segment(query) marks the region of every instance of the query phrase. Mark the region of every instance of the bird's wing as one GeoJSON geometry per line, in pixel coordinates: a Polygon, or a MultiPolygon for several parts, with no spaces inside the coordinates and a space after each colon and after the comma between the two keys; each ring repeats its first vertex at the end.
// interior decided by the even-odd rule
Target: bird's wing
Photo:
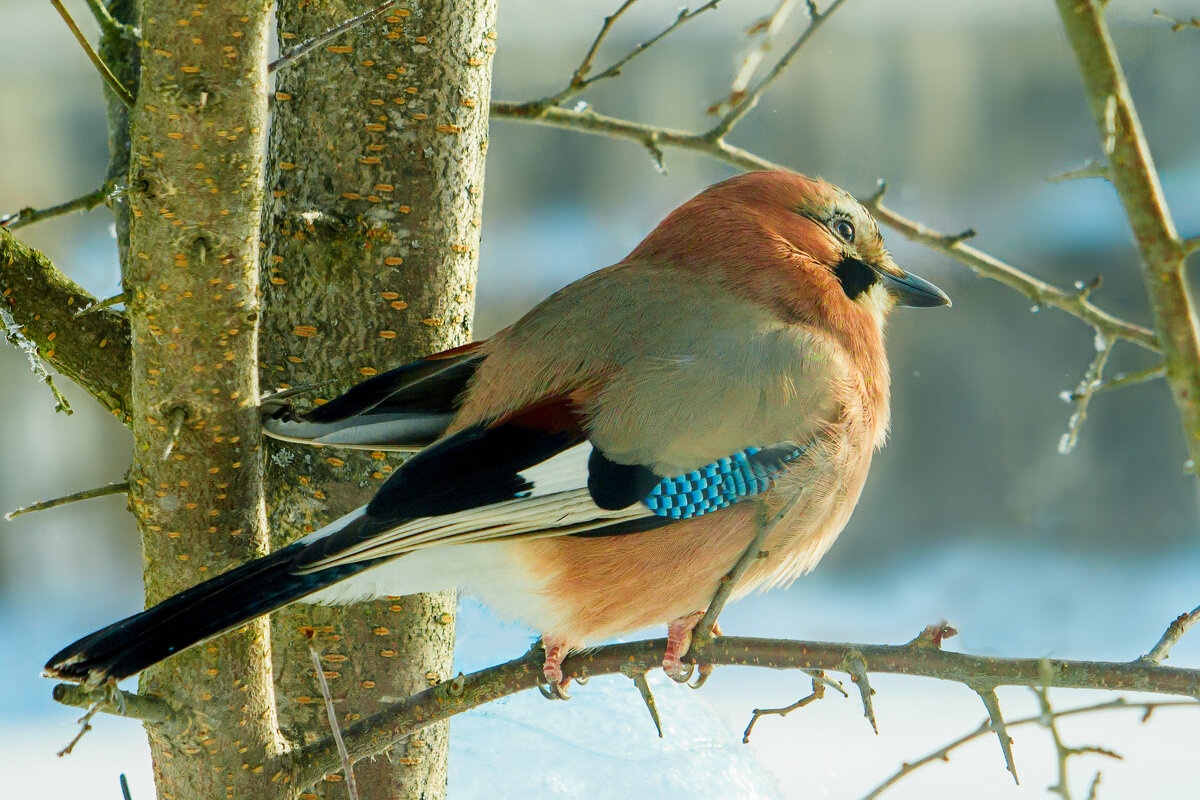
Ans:
{"type": "Polygon", "coordinates": [[[353,449],[418,451],[442,435],[453,418],[460,396],[484,357],[480,341],[432,355],[363,381],[333,400],[302,414],[295,412],[284,393],[266,399],[262,406],[264,432],[273,438],[305,444],[334,446],[353,449]]]}
{"type": "Polygon", "coordinates": [[[403,464],[368,505],[302,540],[309,546],[294,561],[293,571],[301,574],[407,554],[428,547],[502,539],[581,535],[617,535],[653,529],[680,519],[716,511],[738,500],[765,492],[788,463],[806,449],[789,441],[760,449],[749,448],[682,476],[659,476],[646,466],[615,464],[583,437],[580,429],[530,427],[528,416],[489,427],[475,426],[445,438],[403,464]]]}

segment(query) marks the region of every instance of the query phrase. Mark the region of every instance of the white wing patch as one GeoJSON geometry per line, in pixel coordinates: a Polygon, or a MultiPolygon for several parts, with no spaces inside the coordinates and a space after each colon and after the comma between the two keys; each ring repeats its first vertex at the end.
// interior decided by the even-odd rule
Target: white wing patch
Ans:
{"type": "Polygon", "coordinates": [[[264,432],[273,438],[294,443],[352,449],[407,452],[416,452],[441,435],[452,418],[452,414],[395,413],[358,416],[335,422],[323,423],[266,419],[263,423],[264,432]],[[389,444],[389,442],[402,442],[407,444],[389,444]]]}
{"type": "MultiPolygon", "coordinates": [[[[652,512],[640,502],[619,510],[602,510],[592,500],[587,487],[588,461],[593,447],[585,442],[520,473],[532,486],[527,495],[498,503],[444,515],[415,519],[304,568],[303,573],[384,557],[398,556],[435,546],[465,544],[513,538],[543,538],[578,533],[619,522],[652,516],[652,512]]],[[[365,506],[306,537],[304,541],[315,541],[340,529],[365,511],[365,506]]]]}

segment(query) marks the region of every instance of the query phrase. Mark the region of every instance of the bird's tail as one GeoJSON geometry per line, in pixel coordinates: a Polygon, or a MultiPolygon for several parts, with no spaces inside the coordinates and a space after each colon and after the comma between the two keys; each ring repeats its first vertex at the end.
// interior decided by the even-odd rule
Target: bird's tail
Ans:
{"type": "Polygon", "coordinates": [[[291,571],[295,556],[305,545],[296,543],[267,556],[254,560],[173,596],[151,608],[110,625],[71,644],[52,657],[44,668],[47,676],[69,680],[98,682],[110,678],[121,679],[133,675],[181,650],[224,632],[309,594],[372,564],[367,563],[306,575],[294,575],[291,571]]]}

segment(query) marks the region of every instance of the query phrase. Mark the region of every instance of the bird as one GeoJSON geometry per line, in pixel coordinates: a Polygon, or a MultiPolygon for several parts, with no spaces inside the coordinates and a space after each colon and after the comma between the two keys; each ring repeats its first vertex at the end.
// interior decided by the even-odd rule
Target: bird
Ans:
{"type": "Polygon", "coordinates": [[[48,660],[46,675],[95,685],[135,674],[169,656],[291,602],[345,603],[456,587],[542,635],[544,695],[566,697],[562,663],[567,654],[618,636],[666,623],[669,634],[662,667],[675,680],[687,680],[692,667],[683,663],[693,632],[721,582],[755,537],[765,513],[779,516],[732,596],[788,583],[814,567],[846,525],[889,428],[890,380],[883,330],[893,308],[950,306],[941,288],[896,266],[869,211],[850,194],[823,179],[773,170],[744,173],[712,185],[674,210],[624,259],[565,286],[495,336],[421,359],[368,379],[327,403],[299,413],[286,391],[262,402],[264,432],[274,438],[316,446],[411,452],[369,502],[282,549],[194,586],[150,608],[78,640],[48,660]]]}

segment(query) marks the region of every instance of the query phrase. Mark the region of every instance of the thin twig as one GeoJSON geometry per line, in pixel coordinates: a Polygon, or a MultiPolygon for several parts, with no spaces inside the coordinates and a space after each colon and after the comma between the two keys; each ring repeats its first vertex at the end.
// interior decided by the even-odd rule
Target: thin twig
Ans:
{"type": "Polygon", "coordinates": [[[1090,160],[1082,166],[1046,178],[1047,182],[1057,183],[1081,179],[1100,178],[1109,179],[1111,172],[1107,162],[1096,160],[1090,160]]]}
{"type": "MultiPolygon", "coordinates": [[[[931,763],[949,761],[950,754],[968,743],[991,733],[990,719],[985,719],[977,728],[916,760],[905,762],[893,773],[864,796],[861,800],[875,800],[893,785],[919,769],[931,763]]],[[[1055,719],[1110,710],[1131,709],[1142,710],[1144,714],[1161,707],[1179,707],[1200,708],[1194,700],[1154,702],[1131,704],[1119,697],[1106,702],[1060,711],[1052,712],[1055,719]]],[[[1043,715],[1039,714],[1008,722],[1009,728],[1041,723],[1043,715]]]]}
{"type": "Polygon", "coordinates": [[[1047,690],[1043,687],[1034,687],[1033,691],[1037,697],[1041,712],[1039,722],[1048,732],[1055,748],[1058,779],[1056,784],[1048,788],[1048,791],[1059,794],[1065,800],[1072,800],[1069,789],[1067,762],[1072,753],[1071,749],[1066,747],[1063,742],[1057,726],[1057,721],[1050,703],[1047,690]]]}
{"type": "MultiPolygon", "coordinates": [[[[1093,394],[1100,394],[1165,378],[1166,370],[1162,364],[1127,373],[1118,373],[1110,380],[1102,383],[1094,389],[1093,394]]],[[[1067,393],[1063,392],[1063,399],[1068,402],[1074,402],[1080,398],[1075,392],[1067,393]]]]}
{"type": "Polygon", "coordinates": [[[1102,772],[1098,771],[1094,777],[1088,793],[1087,800],[1097,800],[1098,796],[1098,789],[1101,782],[1102,772]]]}
{"type": "MultiPolygon", "coordinates": [[[[1157,353],[1159,345],[1152,331],[1119,318],[1097,307],[1086,298],[1047,283],[961,241],[957,236],[944,234],[904,217],[881,204],[881,194],[873,197],[864,199],[863,204],[877,219],[911,240],[920,243],[969,267],[977,274],[998,281],[1030,298],[1035,304],[1060,309],[1102,331],[1107,338],[1126,340],[1157,353]]],[[[571,130],[589,134],[629,140],[660,154],[666,149],[677,149],[699,153],[735,167],[757,170],[786,169],[781,165],[723,141],[712,141],[707,135],[663,128],[599,114],[592,111],[552,108],[539,115],[532,113],[530,104],[496,101],[490,107],[492,117],[571,130]]]]}
{"type": "Polygon", "coordinates": [[[99,73],[108,87],[121,101],[127,108],[132,108],[135,101],[131,93],[120,82],[92,47],[67,10],[62,4],[60,0],[51,0],[51,3],[58,12],[99,73]]]}
{"type": "Polygon", "coordinates": [[[1172,648],[1190,628],[1200,621],[1200,606],[1191,611],[1180,615],[1171,623],[1158,641],[1145,656],[1141,657],[1140,661],[1155,664],[1160,664],[1168,658],[1172,648]]]}
{"type": "Polygon", "coordinates": [[[760,514],[755,536],[729,572],[721,578],[717,590],[704,615],[694,628],[689,653],[696,656],[713,638],[713,631],[721,612],[731,595],[738,582],[755,560],[763,557],[762,547],[767,538],[794,507],[802,496],[798,493],[770,518],[766,518],[765,506],[760,514]]]}
{"type": "Polygon", "coordinates": [[[613,14],[606,16],[604,22],[578,66],[573,73],[567,86],[574,86],[582,84],[593,67],[594,60],[602,44],[611,29],[620,17],[639,0],[624,0],[620,6],[613,14]]]}
{"type": "Polygon", "coordinates": [[[74,199],[57,205],[41,209],[28,207],[0,218],[0,227],[14,230],[44,220],[68,214],[77,211],[88,211],[104,203],[111,193],[111,186],[107,183],[97,189],[74,199]]]}
{"type": "Polygon", "coordinates": [[[805,706],[824,697],[827,681],[814,677],[812,684],[812,692],[807,696],[787,706],[778,708],[753,709],[751,718],[743,734],[742,744],[748,744],[754,726],[760,717],[768,715],[777,715],[783,718],[789,713],[805,706]]]}
{"type": "Polygon", "coordinates": [[[70,754],[81,739],[92,729],[91,720],[98,711],[102,702],[98,700],[93,702],[83,716],[77,720],[80,726],[79,730],[66,746],[56,753],[60,759],[70,754]]]}
{"type": "Polygon", "coordinates": [[[129,492],[129,482],[118,482],[53,499],[39,502],[12,510],[3,516],[6,521],[25,514],[41,511],[79,501],[129,492]]]}
{"type": "Polygon", "coordinates": [[[320,659],[320,655],[310,641],[308,645],[315,673],[319,684],[332,734],[341,760],[341,764],[345,779],[346,789],[350,800],[360,800],[357,786],[353,769],[353,765],[343,739],[330,691],[320,659]]]}
{"type": "Polygon", "coordinates": [[[1178,32],[1187,28],[1193,28],[1200,29],[1200,17],[1194,16],[1188,20],[1184,20],[1173,17],[1163,13],[1156,9],[1153,12],[1153,16],[1167,21],[1170,25],[1173,32],[1178,32]]]}
{"type": "Polygon", "coordinates": [[[268,74],[296,62],[307,55],[320,46],[368,21],[394,5],[396,0],[387,0],[380,5],[340,24],[311,39],[304,41],[286,53],[268,64],[268,74]]]}
{"type": "Polygon", "coordinates": [[[712,114],[720,113],[725,107],[735,104],[742,99],[751,79],[773,45],[775,37],[791,14],[798,0],[780,0],[775,10],[769,15],[761,19],[750,28],[748,33],[760,35],[758,43],[743,59],[742,63],[734,77],[728,97],[709,107],[708,112],[712,114]]]}
{"type": "Polygon", "coordinates": [[[1002,750],[1006,766],[1012,775],[1015,783],[1019,785],[1019,781],[1016,770],[1011,746],[1012,740],[1008,733],[1006,724],[1001,711],[993,686],[983,685],[972,687],[984,704],[989,714],[990,729],[995,732],[1002,750]]]}
{"type": "Polygon", "coordinates": [[[721,140],[752,110],[766,90],[786,71],[791,61],[800,50],[838,8],[843,4],[846,0],[834,0],[824,12],[818,12],[815,3],[809,3],[810,21],[806,29],[763,78],[740,99],[718,122],[705,136],[715,141],[721,140]]]}
{"type": "Polygon", "coordinates": [[[1068,431],[1062,435],[1058,447],[1058,452],[1065,455],[1073,451],[1077,443],[1080,430],[1087,417],[1088,408],[1092,398],[1103,384],[1103,373],[1114,344],[1097,332],[1096,336],[1097,352],[1077,387],[1070,395],[1076,407],[1068,421],[1068,431]]]}
{"type": "Polygon", "coordinates": [[[59,390],[44,363],[38,346],[26,336],[22,328],[17,323],[8,309],[0,305],[0,326],[7,341],[25,354],[31,370],[46,384],[55,399],[55,411],[71,415],[73,412],[69,403],[59,390]]]}
{"type": "Polygon", "coordinates": [[[116,295],[97,301],[82,308],[74,314],[76,318],[89,315],[111,307],[118,304],[125,303],[127,298],[124,292],[116,295]]]}
{"type": "Polygon", "coordinates": [[[694,10],[682,7],[672,23],[650,38],[640,43],[599,73],[591,74],[597,52],[615,22],[636,0],[626,0],[617,11],[607,17],[591,46],[565,86],[554,94],[524,104],[524,113],[535,116],[543,114],[549,109],[563,104],[575,98],[592,85],[600,81],[618,76],[626,66],[638,56],[699,15],[716,8],[721,0],[710,0],[694,10]]]}
{"type": "Polygon", "coordinates": [[[68,706],[88,708],[99,702],[99,711],[109,714],[147,722],[162,723],[170,721],[177,716],[173,708],[161,698],[102,687],[98,689],[89,689],[82,685],[67,683],[59,683],[53,689],[52,696],[55,701],[68,706]]]}

